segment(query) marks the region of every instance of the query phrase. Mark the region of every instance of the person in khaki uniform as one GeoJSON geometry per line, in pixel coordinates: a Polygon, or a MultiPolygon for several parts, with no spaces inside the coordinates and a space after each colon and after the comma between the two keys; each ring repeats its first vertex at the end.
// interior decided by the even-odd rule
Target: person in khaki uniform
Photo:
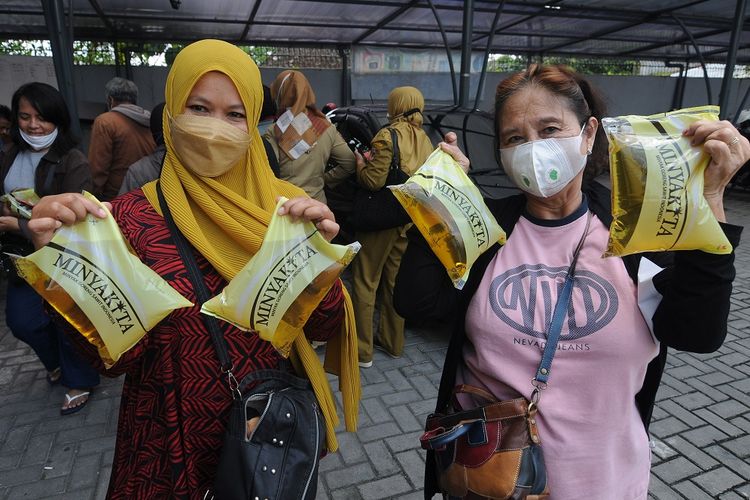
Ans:
{"type": "MultiPolygon", "coordinates": [[[[359,364],[364,368],[372,366],[373,345],[377,346],[393,357],[399,357],[403,351],[404,341],[404,319],[395,312],[393,305],[393,289],[400,262],[407,245],[406,225],[383,230],[367,232],[357,231],[356,238],[363,246],[352,264],[353,282],[353,292],[352,296],[358,333],[359,364]],[[380,315],[377,340],[373,339],[373,325],[376,297],[379,303],[380,315]]],[[[372,140],[371,149],[372,154],[367,161],[357,154],[357,180],[362,187],[375,191],[383,187],[386,181],[393,154],[393,146],[389,129],[395,129],[398,143],[400,168],[409,175],[413,174],[424,162],[433,150],[433,145],[422,128],[424,99],[420,91],[413,87],[397,87],[388,96],[388,116],[390,124],[379,131],[372,140]]]]}
{"type": "Polygon", "coordinates": [[[276,104],[278,117],[274,125],[265,130],[264,137],[271,145],[279,163],[280,178],[300,187],[311,197],[323,203],[327,202],[323,187],[333,188],[355,173],[356,161],[355,156],[337,130],[315,106],[315,95],[306,77],[299,71],[287,70],[280,73],[270,87],[272,97],[276,104]],[[329,160],[335,165],[326,172],[329,160]]]}

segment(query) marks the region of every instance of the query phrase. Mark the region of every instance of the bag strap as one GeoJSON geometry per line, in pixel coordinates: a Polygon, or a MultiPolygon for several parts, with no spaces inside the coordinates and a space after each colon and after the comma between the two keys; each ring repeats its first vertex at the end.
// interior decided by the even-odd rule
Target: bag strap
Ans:
{"type": "Polygon", "coordinates": [[[42,192],[47,194],[52,192],[52,186],[54,179],[54,177],[57,167],[60,163],[59,161],[51,164],[46,176],[45,180],[43,184],[42,192]]]}
{"type": "MultiPolygon", "coordinates": [[[[192,284],[198,300],[202,304],[210,299],[210,294],[189,243],[177,227],[162,192],[159,181],[157,181],[156,187],[158,199],[163,215],[181,258],[188,272],[188,276],[192,284]]],[[[201,314],[201,318],[211,336],[212,342],[221,366],[221,372],[227,376],[227,383],[233,398],[240,399],[239,385],[232,371],[234,367],[229,357],[228,346],[216,318],[212,316],[201,314]]]]}
{"type": "Polygon", "coordinates": [[[482,399],[489,403],[495,403],[499,402],[497,398],[487,391],[478,387],[467,384],[460,384],[455,386],[452,393],[451,402],[455,410],[463,411],[458,398],[458,394],[469,394],[482,399]]]}
{"type": "Polygon", "coordinates": [[[391,163],[389,169],[392,170],[396,170],[400,169],[400,152],[398,142],[398,138],[395,129],[389,127],[388,130],[389,130],[392,142],[392,156],[391,163]]]}
{"type": "Polygon", "coordinates": [[[565,281],[556,303],[546,336],[547,340],[540,363],[532,383],[533,389],[531,401],[534,406],[538,405],[540,391],[545,389],[549,379],[552,361],[554,357],[572,292],[574,281],[577,261],[590,227],[591,211],[588,210],[585,229],[575,249],[571,263],[566,274],[565,281]]]}

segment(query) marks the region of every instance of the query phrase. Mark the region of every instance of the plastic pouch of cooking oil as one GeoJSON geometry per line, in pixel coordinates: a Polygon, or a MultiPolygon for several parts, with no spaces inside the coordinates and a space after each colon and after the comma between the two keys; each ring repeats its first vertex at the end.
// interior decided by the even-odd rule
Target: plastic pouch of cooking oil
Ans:
{"type": "Polygon", "coordinates": [[[355,242],[345,246],[328,243],[310,221],[299,222],[278,214],[278,210],[287,199],[280,197],[260,249],[230,282],[219,295],[204,303],[200,312],[228,321],[243,330],[257,332],[261,338],[270,342],[282,356],[287,357],[294,341],[309,317],[359,250],[360,244],[355,242]]]}
{"type": "MultiPolygon", "coordinates": [[[[122,354],[131,348],[152,328],[173,310],[194,305],[175,290],[163,279],[132,254],[113,217],[108,213],[106,218],[100,219],[90,214],[82,221],[70,226],[62,226],[47,245],[26,257],[13,256],[18,273],[27,282],[96,348],[107,369],[115,364],[122,354]]],[[[92,194],[84,192],[84,197],[99,203],[92,194]]]]}
{"type": "Polygon", "coordinates": [[[403,184],[389,187],[447,271],[456,289],[462,289],[466,282],[471,266],[481,254],[497,242],[504,244],[506,236],[484,202],[480,192],[460,166],[449,154],[437,148],[417,171],[403,184]]]}
{"type": "Polygon", "coordinates": [[[30,219],[33,206],[40,200],[34,189],[20,189],[4,194],[0,199],[14,216],[26,219],[30,219]]]}
{"type": "Polygon", "coordinates": [[[690,146],[690,139],[682,135],[682,131],[697,120],[718,120],[719,107],[715,106],[702,106],[647,116],[623,116],[603,119],[602,124],[609,140],[612,192],[612,210],[613,220],[605,256],[619,256],[649,251],[698,250],[716,254],[729,254],[732,247],[703,196],[704,172],[710,161],[710,157],[701,146],[690,146]]]}

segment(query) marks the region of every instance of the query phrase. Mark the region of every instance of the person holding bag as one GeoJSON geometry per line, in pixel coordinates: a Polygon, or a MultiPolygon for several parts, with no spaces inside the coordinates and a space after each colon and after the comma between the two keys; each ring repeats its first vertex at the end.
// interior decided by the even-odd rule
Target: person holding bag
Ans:
{"type": "MultiPolygon", "coordinates": [[[[394,289],[395,310],[408,319],[455,324],[442,374],[435,415],[429,421],[422,445],[428,449],[425,484],[425,499],[439,492],[460,497],[514,475],[519,482],[497,498],[565,500],[583,498],[647,499],[650,474],[649,423],[668,347],[694,352],[712,352],[720,347],[726,335],[734,269],[734,254],[718,255],[695,251],[603,258],[612,219],[609,190],[593,178],[608,170],[607,142],[598,124],[604,114],[603,103],[589,82],[568,67],[534,65],[501,81],[496,91],[495,132],[504,168],[524,194],[485,202],[509,237],[505,246],[494,245],[477,260],[462,291],[455,288],[430,248],[417,231],[411,231],[394,289]],[[494,460],[507,449],[490,449],[493,460],[480,480],[468,487],[463,479],[474,477],[472,449],[486,445],[487,430],[502,416],[496,408],[520,399],[517,414],[529,425],[511,429],[503,425],[502,442],[516,436],[520,444],[531,438],[544,460],[494,460]],[[479,407],[471,424],[456,423],[455,428],[434,427],[435,419],[479,407]],[[655,298],[652,310],[639,302],[649,296],[655,298]],[[455,446],[455,456],[445,456],[455,446]]],[[[704,176],[704,196],[734,248],[743,228],[726,223],[722,198],[729,179],[750,156],[750,144],[727,122],[698,121],[682,133],[712,158],[704,176]]],[[[459,162],[465,158],[453,143],[445,147],[459,162]]]]}
{"type": "Polygon", "coordinates": [[[380,130],[372,140],[370,157],[367,161],[357,152],[357,180],[362,189],[372,191],[386,190],[387,197],[396,208],[403,213],[406,221],[393,227],[382,226],[376,231],[357,229],[355,237],[363,246],[352,265],[353,283],[353,300],[358,333],[360,367],[372,367],[373,345],[378,345],[392,357],[398,357],[402,354],[404,342],[404,319],[395,312],[392,301],[394,281],[406,244],[404,223],[408,221],[408,217],[385,186],[391,170],[398,169],[404,173],[406,178],[417,170],[432,152],[433,147],[422,127],[424,104],[424,98],[420,91],[413,87],[399,87],[392,90],[388,97],[388,113],[389,125],[380,130]],[[377,341],[374,337],[373,327],[376,298],[380,308],[377,341]]]}
{"type": "MultiPolygon", "coordinates": [[[[111,212],[135,254],[195,306],[177,310],[152,329],[110,369],[105,370],[93,347],[67,324],[66,332],[106,376],[125,376],[108,499],[156,498],[197,499],[212,498],[225,431],[244,395],[237,391],[251,390],[273,374],[274,380],[292,380],[281,354],[259,336],[218,320],[211,325],[199,311],[203,301],[218,294],[259,249],[279,196],[291,198],[281,208],[282,215],[313,222],[324,237],[330,241],[339,229],[326,205],[309,198],[298,188],[273,176],[256,126],[263,100],[259,69],[248,55],[237,47],[219,40],[201,40],[182,49],[172,65],[166,84],[163,120],[166,153],[160,179],[112,200],[111,212]]],[[[329,340],[326,362],[332,362],[340,375],[347,430],[355,427],[359,389],[356,362],[353,351],[354,330],[349,297],[339,280],[329,291],[302,329],[308,340],[329,340]]],[[[58,226],[83,220],[86,215],[107,216],[95,204],[75,193],[43,198],[36,207],[29,225],[36,247],[46,244],[58,226]]],[[[339,421],[324,370],[308,341],[300,341],[290,358],[298,374],[309,378],[301,387],[312,387],[316,402],[315,412],[322,413],[323,444],[329,452],[338,448],[333,429],[339,421]]],[[[270,441],[263,418],[245,406],[248,437],[261,430],[270,441]]],[[[275,486],[282,497],[286,487],[296,487],[300,478],[289,478],[282,469],[268,468],[267,475],[287,481],[275,486]]],[[[244,487],[257,471],[240,468],[230,484],[244,487]]],[[[307,480],[305,498],[315,495],[316,467],[307,480]]],[[[319,456],[305,455],[300,458],[314,464],[319,456]]]]}
{"type": "MultiPolygon", "coordinates": [[[[3,181],[2,194],[11,193],[16,190],[33,189],[37,197],[92,188],[92,180],[87,159],[76,147],[76,140],[70,128],[71,120],[66,103],[58,90],[43,82],[30,82],[18,88],[12,98],[12,116],[10,134],[13,140],[12,145],[0,159],[0,177],[3,181]]],[[[2,265],[8,277],[6,310],[6,321],[13,335],[32,347],[47,371],[46,381],[51,385],[61,384],[68,388],[60,411],[61,415],[73,414],[85,408],[92,391],[100,382],[99,374],[84,360],[51,320],[45,310],[43,298],[17,275],[7,256],[2,255],[2,265]]],[[[0,249],[5,252],[26,256],[33,251],[26,219],[12,214],[4,206],[0,222],[0,249]]]]}

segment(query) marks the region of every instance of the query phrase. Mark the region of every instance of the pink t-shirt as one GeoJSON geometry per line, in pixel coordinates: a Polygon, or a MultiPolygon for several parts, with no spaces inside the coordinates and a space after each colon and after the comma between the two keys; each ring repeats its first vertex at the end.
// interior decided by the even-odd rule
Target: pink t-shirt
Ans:
{"type": "MultiPolygon", "coordinates": [[[[552,499],[561,500],[586,498],[624,500],[647,498],[650,464],[648,437],[633,399],[642,386],[648,363],[659,353],[637,304],[636,288],[620,258],[602,258],[609,232],[597,217],[593,216],[586,241],[579,257],[571,304],[550,371],[549,387],[541,394],[538,422],[552,499]]],[[[539,364],[545,341],[545,334],[559,290],[586,222],[583,209],[575,214],[561,221],[531,221],[528,215],[519,219],[507,243],[492,260],[468,309],[465,323],[468,342],[464,346],[464,366],[458,369],[457,381],[484,387],[501,399],[531,396],[531,381],[539,364]]]]}

